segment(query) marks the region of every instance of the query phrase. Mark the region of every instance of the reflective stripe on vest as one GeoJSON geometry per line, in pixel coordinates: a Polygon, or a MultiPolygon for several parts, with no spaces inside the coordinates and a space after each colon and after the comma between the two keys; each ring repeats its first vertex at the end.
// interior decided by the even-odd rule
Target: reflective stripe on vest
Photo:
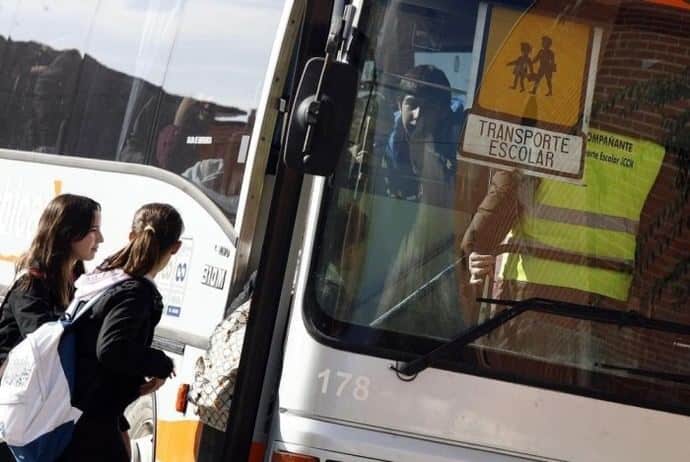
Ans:
{"type": "Polygon", "coordinates": [[[569,209],[541,204],[539,206],[532,209],[532,216],[536,218],[553,221],[558,223],[569,224],[614,231],[625,232],[633,235],[637,234],[639,222],[627,218],[583,211],[576,211],[569,209]]]}
{"type": "Polygon", "coordinates": [[[663,146],[593,129],[588,139],[583,186],[552,180],[541,180],[531,204],[526,204],[519,224],[512,230],[508,246],[501,250],[509,256],[502,261],[501,275],[506,279],[575,289],[623,300],[627,300],[632,278],[638,224],[642,208],[659,172],[665,152],[663,146]]]}

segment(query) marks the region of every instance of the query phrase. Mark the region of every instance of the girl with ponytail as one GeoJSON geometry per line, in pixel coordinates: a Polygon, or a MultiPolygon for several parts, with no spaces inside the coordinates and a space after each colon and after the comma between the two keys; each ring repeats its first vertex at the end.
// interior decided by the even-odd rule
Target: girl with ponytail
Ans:
{"type": "Polygon", "coordinates": [[[127,434],[128,424],[124,417],[124,409],[140,396],[157,390],[174,372],[173,361],[161,351],[151,347],[154,330],[162,315],[162,299],[153,280],[181,246],[180,237],[183,230],[183,222],[178,212],[171,205],[155,203],[142,206],[135,214],[127,245],[109,257],[92,273],[82,276],[76,283],[77,290],[75,297],[78,303],[85,302],[97,294],[103,293],[77,326],[77,365],[75,389],[72,398],[73,404],[84,412],[77,423],[71,443],[60,458],[60,462],[72,462],[97,460],[105,462],[129,462],[129,450],[127,434]]]}

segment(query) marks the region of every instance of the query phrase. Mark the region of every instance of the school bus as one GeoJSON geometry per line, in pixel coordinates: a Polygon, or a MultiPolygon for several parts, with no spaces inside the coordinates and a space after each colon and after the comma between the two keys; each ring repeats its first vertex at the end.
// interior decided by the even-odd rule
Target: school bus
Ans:
{"type": "Polygon", "coordinates": [[[84,193],[102,203],[104,240],[97,261],[125,241],[132,212],[144,202],[167,201],[181,210],[186,226],[181,250],[156,280],[166,306],[154,343],[174,359],[178,375],[154,395],[140,398],[128,411],[133,460],[180,461],[613,461],[686,460],[690,445],[683,436],[690,430],[690,358],[688,168],[690,144],[690,5],[684,0],[481,1],[419,0],[140,0],[5,0],[0,3],[0,282],[6,288],[45,202],[60,192],[84,193]],[[251,274],[256,273],[231,400],[218,406],[230,417],[220,425],[205,418],[188,394],[215,327],[230,316],[251,274]]]}

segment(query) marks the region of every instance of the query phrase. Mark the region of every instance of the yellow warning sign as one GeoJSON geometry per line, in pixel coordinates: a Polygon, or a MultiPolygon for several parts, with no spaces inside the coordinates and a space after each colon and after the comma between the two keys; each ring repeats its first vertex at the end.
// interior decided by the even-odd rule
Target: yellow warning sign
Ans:
{"type": "Polygon", "coordinates": [[[541,128],[569,131],[581,121],[587,85],[592,38],[592,29],[589,25],[556,17],[527,12],[518,18],[514,10],[497,7],[492,11],[485,56],[488,61],[479,88],[477,113],[519,123],[526,119],[534,121],[541,128]],[[512,29],[506,30],[506,24],[512,24],[512,29]]]}
{"type": "Polygon", "coordinates": [[[524,13],[504,7],[493,7],[491,11],[483,47],[483,64],[475,102],[466,119],[461,141],[460,159],[498,168],[517,169],[531,175],[580,181],[583,173],[585,141],[582,131],[582,123],[589,89],[590,63],[593,53],[594,31],[590,25],[541,12],[531,11],[524,13]]]}

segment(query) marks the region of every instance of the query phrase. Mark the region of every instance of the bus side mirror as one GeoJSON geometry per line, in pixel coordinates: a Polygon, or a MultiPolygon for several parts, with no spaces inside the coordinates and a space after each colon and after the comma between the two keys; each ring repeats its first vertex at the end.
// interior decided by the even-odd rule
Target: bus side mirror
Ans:
{"type": "Polygon", "coordinates": [[[312,58],[307,62],[300,81],[290,117],[284,150],[284,161],[287,166],[312,175],[329,176],[334,172],[350,131],[350,124],[354,107],[357,89],[357,73],[355,67],[350,64],[318,58],[312,58]]]}

